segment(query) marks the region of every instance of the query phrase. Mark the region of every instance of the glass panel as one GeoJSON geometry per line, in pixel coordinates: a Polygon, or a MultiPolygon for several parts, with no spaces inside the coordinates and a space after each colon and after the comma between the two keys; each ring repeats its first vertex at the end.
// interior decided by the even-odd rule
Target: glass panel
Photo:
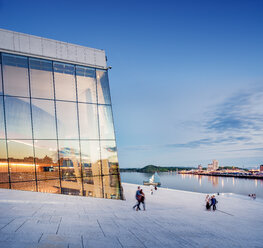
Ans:
{"type": "Polygon", "coordinates": [[[100,133],[100,138],[103,139],[115,139],[114,128],[113,123],[111,106],[100,105],[98,106],[99,114],[100,133]]]}
{"type": "Polygon", "coordinates": [[[32,181],[16,182],[12,182],[11,185],[11,189],[17,190],[32,191],[36,191],[36,181],[34,180],[32,181]]]}
{"type": "Polygon", "coordinates": [[[76,101],[76,87],[75,83],[74,66],[69,64],[55,63],[54,64],[54,69],[55,85],[55,89],[56,99],[63,100],[69,100],[76,101]]]}
{"type": "Polygon", "coordinates": [[[79,141],[65,140],[59,140],[59,150],[61,177],[61,194],[83,195],[82,184],[82,176],[80,158],[79,145],[79,141]]]}
{"type": "MultiPolygon", "coordinates": [[[[10,167],[11,177],[11,182],[22,181],[26,182],[29,181],[35,180],[35,168],[33,156],[33,145],[32,140],[9,140],[8,143],[9,169],[10,167]]],[[[25,188],[27,188],[27,185],[35,185],[35,181],[34,183],[25,184],[25,188]]],[[[22,186],[20,184],[19,189],[23,189],[22,186]]],[[[24,189],[25,190],[32,190],[30,189],[24,189]]],[[[12,187],[13,189],[13,184],[12,187]]]]}
{"type": "Polygon", "coordinates": [[[87,196],[99,197],[103,197],[102,192],[102,186],[101,167],[100,154],[99,141],[85,141],[81,140],[80,145],[81,143],[81,157],[83,176],[84,195],[87,196]]]}
{"type": "Polygon", "coordinates": [[[104,198],[119,199],[121,199],[121,191],[120,184],[119,167],[118,162],[117,151],[116,142],[114,141],[101,141],[101,160],[102,162],[103,176],[104,198]]]}
{"type": "Polygon", "coordinates": [[[96,84],[95,73],[95,69],[88,68],[82,67],[78,67],[77,65],[76,70],[77,83],[78,95],[78,101],[83,102],[95,103],[97,102],[96,91],[96,84]]]}
{"type": "Polygon", "coordinates": [[[3,98],[4,97],[0,96],[0,138],[5,138],[5,131],[4,118],[3,103],[3,98]]]}
{"type": "Polygon", "coordinates": [[[6,183],[2,182],[2,184],[0,181],[0,188],[10,189],[9,188],[9,184],[7,181],[6,183]]]}
{"type": "Polygon", "coordinates": [[[8,171],[7,153],[6,150],[6,141],[4,140],[0,140],[0,188],[7,188],[9,187],[7,182],[9,182],[8,171]]]}
{"type": "Polygon", "coordinates": [[[59,140],[60,139],[78,139],[79,137],[78,133],[78,129],[77,112],[76,103],[68,102],[62,102],[58,101],[56,102],[57,112],[58,133],[59,140]]]}
{"type": "Polygon", "coordinates": [[[45,178],[47,179],[38,180],[37,184],[38,188],[38,192],[48,193],[52,193],[59,194],[61,193],[60,183],[60,179],[59,179],[45,178]]]}
{"type": "Polygon", "coordinates": [[[4,87],[5,93],[6,95],[23,96],[29,96],[29,89],[28,68],[28,62],[26,57],[3,54],[2,59],[3,57],[3,67],[4,87]]]}
{"type": "Polygon", "coordinates": [[[30,58],[29,62],[30,72],[31,93],[31,97],[44,98],[53,99],[54,97],[53,82],[52,63],[53,62],[49,61],[34,59],[30,58]]]}
{"type": "Polygon", "coordinates": [[[97,105],[91,104],[78,103],[79,111],[79,116],[80,134],[80,138],[83,139],[99,139],[98,128],[98,120],[97,109],[97,105]]]}
{"type": "Polygon", "coordinates": [[[113,199],[122,199],[122,190],[120,185],[120,179],[119,175],[110,175],[108,176],[103,176],[103,180],[104,194],[104,198],[113,199]]]}
{"type": "MultiPolygon", "coordinates": [[[[81,160],[83,168],[83,176],[88,177],[99,175],[101,175],[100,156],[100,150],[99,141],[85,141],[81,140],[80,145],[81,143],[81,160]]],[[[92,180],[91,177],[90,180],[92,180]]]]}
{"type": "Polygon", "coordinates": [[[31,117],[30,112],[30,100],[25,98],[7,97],[5,97],[5,106],[7,130],[7,138],[10,139],[31,139],[32,137],[31,117]]]}
{"type": "Polygon", "coordinates": [[[0,55],[0,95],[4,94],[3,93],[2,84],[2,69],[1,66],[2,68],[1,61],[1,53],[0,55]]]}
{"type": "Polygon", "coordinates": [[[54,101],[50,100],[42,100],[32,99],[32,114],[33,122],[34,138],[37,139],[56,139],[56,131],[55,116],[54,101]]]}
{"type": "Polygon", "coordinates": [[[108,75],[107,71],[103,70],[96,70],[97,82],[98,99],[98,103],[103,104],[111,104],[110,93],[109,86],[108,75]]]}
{"type": "Polygon", "coordinates": [[[102,177],[100,176],[93,176],[92,181],[93,182],[92,184],[88,182],[88,176],[86,179],[85,177],[83,178],[84,182],[83,185],[84,189],[83,194],[85,196],[101,198],[103,197],[102,181],[102,177]]]}
{"type": "Polygon", "coordinates": [[[35,159],[37,171],[38,189],[39,192],[58,193],[60,193],[59,166],[58,165],[58,156],[57,141],[55,140],[36,140],[34,141],[35,153],[35,159]]]}
{"type": "Polygon", "coordinates": [[[100,146],[101,144],[101,156],[103,172],[104,175],[114,174],[118,174],[119,172],[118,159],[117,155],[117,151],[116,142],[114,141],[101,141],[100,146]]]}

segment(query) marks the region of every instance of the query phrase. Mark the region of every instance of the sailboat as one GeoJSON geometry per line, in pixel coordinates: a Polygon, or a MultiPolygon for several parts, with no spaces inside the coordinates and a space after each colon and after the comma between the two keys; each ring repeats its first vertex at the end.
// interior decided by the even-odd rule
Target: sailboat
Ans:
{"type": "Polygon", "coordinates": [[[143,185],[148,185],[159,186],[161,185],[160,178],[157,172],[155,172],[149,180],[150,181],[143,181],[143,185]]]}

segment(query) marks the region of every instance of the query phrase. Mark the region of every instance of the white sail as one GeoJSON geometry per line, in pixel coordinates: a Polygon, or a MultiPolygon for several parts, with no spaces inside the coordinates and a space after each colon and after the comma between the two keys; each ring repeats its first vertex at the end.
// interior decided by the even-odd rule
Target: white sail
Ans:
{"type": "Polygon", "coordinates": [[[152,176],[149,180],[149,183],[154,183],[155,179],[155,176],[153,174],[152,176]]]}
{"type": "Polygon", "coordinates": [[[151,177],[149,180],[150,181],[144,181],[143,184],[146,185],[152,185],[159,186],[161,185],[160,178],[157,172],[155,172],[151,177]]]}
{"type": "Polygon", "coordinates": [[[160,177],[157,172],[155,172],[154,177],[154,182],[156,183],[160,183],[160,177]]]}
{"type": "Polygon", "coordinates": [[[160,183],[160,178],[157,172],[155,172],[155,175],[154,173],[150,179],[149,178],[149,183],[160,183]]]}

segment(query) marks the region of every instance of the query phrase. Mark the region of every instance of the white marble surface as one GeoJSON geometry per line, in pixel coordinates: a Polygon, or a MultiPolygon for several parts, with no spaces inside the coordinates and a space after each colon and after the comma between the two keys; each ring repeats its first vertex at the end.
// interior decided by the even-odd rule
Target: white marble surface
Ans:
{"type": "Polygon", "coordinates": [[[159,189],[151,195],[148,187],[144,187],[146,195],[146,211],[135,211],[131,208],[135,203],[134,195],[137,185],[123,184],[126,201],[100,199],[72,196],[0,189],[0,248],[49,247],[64,248],[75,247],[84,248],[94,247],[135,248],[189,247],[263,247],[263,200],[252,200],[246,197],[231,195],[218,195],[218,211],[205,211],[205,194],[163,189],[159,189]]]}

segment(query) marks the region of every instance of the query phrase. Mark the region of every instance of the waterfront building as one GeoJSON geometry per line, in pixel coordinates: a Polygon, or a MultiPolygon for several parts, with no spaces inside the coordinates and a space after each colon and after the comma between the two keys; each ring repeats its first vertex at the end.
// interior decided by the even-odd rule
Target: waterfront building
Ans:
{"type": "Polygon", "coordinates": [[[3,188],[96,197],[123,199],[119,170],[108,77],[105,52],[100,50],[34,36],[0,29],[0,187],[3,188]]]}
{"type": "Polygon", "coordinates": [[[213,166],[213,170],[217,170],[219,168],[219,164],[218,160],[213,160],[212,164],[213,166]]]}
{"type": "Polygon", "coordinates": [[[202,165],[200,165],[202,164],[198,165],[198,170],[201,171],[202,171],[202,165]]]}
{"type": "Polygon", "coordinates": [[[207,171],[215,171],[219,168],[219,164],[218,160],[213,160],[211,164],[208,164],[207,171]]]}
{"type": "Polygon", "coordinates": [[[213,164],[208,164],[207,169],[207,171],[212,171],[213,169],[213,164]]]}

